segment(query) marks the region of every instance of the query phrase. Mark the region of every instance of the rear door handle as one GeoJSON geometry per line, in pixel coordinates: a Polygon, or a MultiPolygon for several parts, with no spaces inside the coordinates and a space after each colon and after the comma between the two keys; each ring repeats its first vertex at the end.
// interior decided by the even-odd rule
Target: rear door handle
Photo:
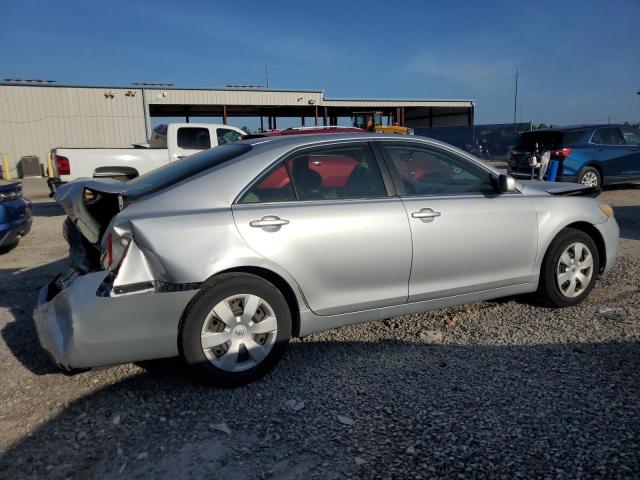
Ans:
{"type": "Polygon", "coordinates": [[[421,219],[426,222],[431,222],[437,217],[441,216],[441,212],[435,211],[429,208],[424,208],[419,211],[411,214],[413,218],[421,219]]]}
{"type": "Polygon", "coordinates": [[[273,215],[269,215],[263,217],[259,220],[250,221],[249,226],[257,228],[265,228],[274,227],[277,229],[282,226],[290,223],[289,220],[279,218],[278,216],[273,215]]]}

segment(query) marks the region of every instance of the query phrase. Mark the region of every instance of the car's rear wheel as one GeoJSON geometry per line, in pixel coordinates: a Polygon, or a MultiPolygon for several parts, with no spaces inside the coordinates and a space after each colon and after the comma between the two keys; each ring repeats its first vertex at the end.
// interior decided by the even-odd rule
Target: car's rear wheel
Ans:
{"type": "Polygon", "coordinates": [[[585,299],[594,286],[597,277],[599,261],[598,249],[591,237],[582,231],[568,228],[560,232],[550,245],[543,261],[538,292],[538,298],[545,303],[552,306],[565,307],[576,305],[585,299]]]}
{"type": "Polygon", "coordinates": [[[594,187],[602,188],[602,179],[600,173],[596,168],[592,167],[584,167],[580,172],[578,176],[578,183],[594,187]]]}
{"type": "Polygon", "coordinates": [[[179,334],[179,349],[183,360],[216,384],[226,386],[235,386],[251,382],[263,376],[275,366],[286,350],[291,334],[291,312],[283,295],[274,285],[257,276],[241,273],[232,273],[213,278],[194,298],[185,312],[179,334]]]}

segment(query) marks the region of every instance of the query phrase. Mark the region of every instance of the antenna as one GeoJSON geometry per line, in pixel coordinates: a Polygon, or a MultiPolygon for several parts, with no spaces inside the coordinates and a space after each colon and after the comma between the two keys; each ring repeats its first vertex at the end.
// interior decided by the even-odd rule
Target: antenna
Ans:
{"type": "Polygon", "coordinates": [[[265,74],[266,84],[266,88],[269,89],[269,79],[268,68],[268,64],[265,64],[265,74]]]}
{"type": "Polygon", "coordinates": [[[514,111],[513,122],[514,132],[516,131],[517,115],[517,110],[518,92],[519,74],[519,70],[516,70],[515,81],[514,103],[514,111]]]}

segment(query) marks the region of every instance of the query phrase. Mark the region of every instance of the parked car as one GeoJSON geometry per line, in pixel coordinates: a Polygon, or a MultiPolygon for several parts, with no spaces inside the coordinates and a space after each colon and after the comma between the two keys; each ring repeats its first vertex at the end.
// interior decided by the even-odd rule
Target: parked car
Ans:
{"type": "Polygon", "coordinates": [[[23,197],[21,184],[17,182],[9,182],[0,180],[0,247],[6,248],[13,246],[18,243],[20,239],[30,231],[32,222],[31,204],[27,199],[23,197]]]}
{"type": "Polygon", "coordinates": [[[60,188],[55,197],[69,215],[66,237],[72,241],[72,268],[41,290],[34,318],[41,344],[63,369],[84,368],[179,355],[190,365],[218,383],[235,385],[251,381],[267,373],[281,358],[292,336],[301,337],[330,328],[534,291],[539,299],[557,308],[575,305],[586,298],[598,277],[612,267],[618,248],[619,231],[611,208],[592,197],[597,190],[585,185],[516,181],[465,152],[428,138],[373,134],[263,137],[223,146],[168,165],[126,183],[90,180],[73,182],[60,188]],[[313,168],[319,158],[326,170],[324,177],[313,168]],[[355,167],[344,168],[347,158],[355,167]]]}
{"type": "Polygon", "coordinates": [[[531,178],[531,169],[529,161],[537,146],[539,152],[547,150],[551,152],[551,160],[560,161],[557,180],[561,181],[576,182],[600,188],[607,185],[640,181],[640,131],[628,125],[590,125],[534,130],[520,134],[517,145],[512,149],[508,162],[509,173],[522,178],[531,178]]]}
{"type": "Polygon", "coordinates": [[[168,125],[162,124],[153,129],[150,141],[130,148],[56,148],[51,151],[56,177],[48,182],[53,193],[59,185],[84,177],[109,178],[126,181],[148,172],[165,164],[179,160],[185,157],[213,147],[237,141],[244,137],[245,131],[228,125],[185,123],[173,123],[168,125]]]}

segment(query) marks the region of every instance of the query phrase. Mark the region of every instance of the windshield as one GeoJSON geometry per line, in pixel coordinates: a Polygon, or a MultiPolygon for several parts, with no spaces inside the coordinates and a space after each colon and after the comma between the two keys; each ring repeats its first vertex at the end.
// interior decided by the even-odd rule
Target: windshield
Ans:
{"type": "Polygon", "coordinates": [[[515,150],[531,151],[535,149],[537,143],[539,150],[551,149],[554,150],[579,142],[586,130],[573,130],[568,132],[556,131],[537,131],[525,132],[520,135],[515,150]]]}
{"type": "Polygon", "coordinates": [[[251,146],[247,144],[229,144],[198,153],[181,160],[175,161],[151,171],[128,182],[130,189],[124,194],[128,197],[139,197],[159,191],[197,174],[235,158],[251,150],[251,146]]]}

